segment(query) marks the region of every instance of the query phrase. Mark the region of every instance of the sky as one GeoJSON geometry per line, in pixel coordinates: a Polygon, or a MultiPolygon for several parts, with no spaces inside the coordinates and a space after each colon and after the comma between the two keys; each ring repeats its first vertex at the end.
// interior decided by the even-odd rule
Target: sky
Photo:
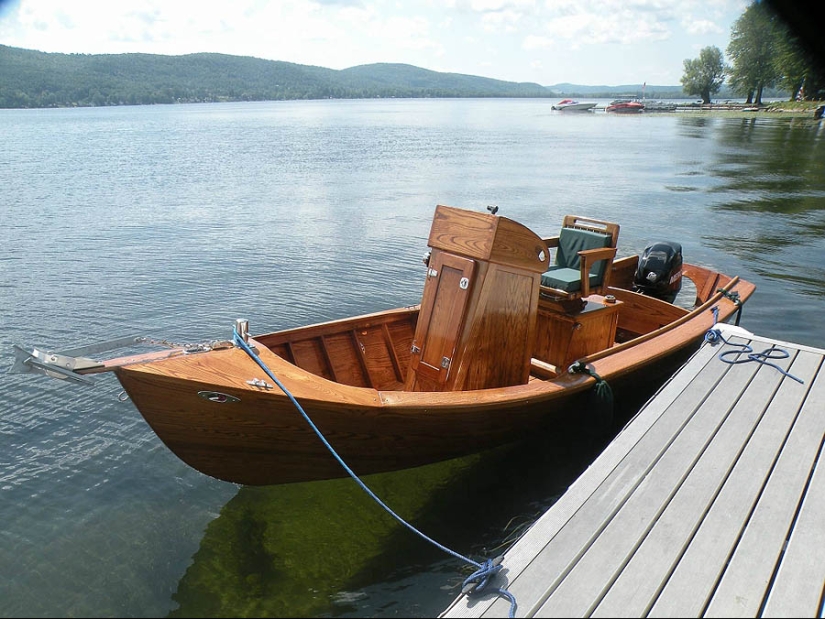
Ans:
{"type": "Polygon", "coordinates": [[[0,0],[0,44],[45,52],[96,54],[144,53],[170,55],[212,52],[340,69],[371,63],[404,63],[435,71],[468,74],[515,82],[532,82],[547,86],[563,83],[616,86],[629,84],[680,85],[685,60],[697,58],[702,47],[715,46],[725,53],[733,24],[750,4],[750,0],[0,0]]]}

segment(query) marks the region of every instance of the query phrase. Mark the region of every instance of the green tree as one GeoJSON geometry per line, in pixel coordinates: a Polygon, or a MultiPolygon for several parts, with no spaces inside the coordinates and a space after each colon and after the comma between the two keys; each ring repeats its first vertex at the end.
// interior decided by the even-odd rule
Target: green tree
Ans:
{"type": "Polygon", "coordinates": [[[777,83],[791,94],[789,99],[793,100],[798,97],[819,100],[825,98],[825,67],[820,59],[801,43],[797,37],[793,35],[787,24],[780,24],[781,31],[776,44],[777,54],[775,60],[776,71],[779,76],[777,83]]]}
{"type": "Polygon", "coordinates": [[[746,94],[748,103],[761,104],[762,94],[765,88],[774,86],[781,76],[778,61],[780,49],[787,37],[787,29],[771,8],[763,2],[753,2],[732,26],[731,39],[727,49],[727,54],[733,64],[729,71],[729,82],[732,89],[739,94],[746,94]]]}
{"type": "Polygon", "coordinates": [[[698,58],[691,60],[687,58],[684,62],[684,73],[681,81],[684,91],[690,95],[699,95],[704,103],[710,103],[711,95],[719,91],[723,83],[727,69],[725,65],[722,51],[714,46],[709,46],[702,49],[698,58]]]}

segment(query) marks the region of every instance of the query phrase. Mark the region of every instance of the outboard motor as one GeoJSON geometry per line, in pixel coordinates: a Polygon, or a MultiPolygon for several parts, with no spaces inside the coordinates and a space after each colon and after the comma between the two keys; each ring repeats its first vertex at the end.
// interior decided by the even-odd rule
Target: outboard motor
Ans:
{"type": "Polygon", "coordinates": [[[683,256],[681,244],[672,242],[656,242],[647,246],[639,260],[634,282],[634,291],[658,298],[672,303],[681,289],[683,256]]]}

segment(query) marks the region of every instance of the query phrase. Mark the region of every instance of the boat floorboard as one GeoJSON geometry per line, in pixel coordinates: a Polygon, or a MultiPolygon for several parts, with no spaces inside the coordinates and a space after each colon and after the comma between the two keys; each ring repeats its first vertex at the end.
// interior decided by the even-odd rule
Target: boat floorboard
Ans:
{"type": "MultiPolygon", "coordinates": [[[[825,582],[825,378],[823,350],[759,337],[737,327],[718,325],[724,340],[704,344],[637,414],[559,500],[504,554],[502,571],[488,586],[506,588],[517,600],[516,617],[822,617],[825,582]],[[789,356],[774,351],[764,364],[733,353],[747,344],[756,354],[775,346],[789,356]]],[[[503,597],[488,593],[457,598],[441,617],[507,617],[511,604],[503,597]]]]}

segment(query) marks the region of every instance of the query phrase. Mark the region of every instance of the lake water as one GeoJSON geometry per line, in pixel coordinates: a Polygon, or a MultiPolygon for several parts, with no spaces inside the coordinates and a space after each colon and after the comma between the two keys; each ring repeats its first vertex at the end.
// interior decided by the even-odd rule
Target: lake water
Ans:
{"type": "MultiPolygon", "coordinates": [[[[377,100],[289,102],[43,110],[0,110],[0,615],[7,617],[436,616],[458,593],[461,581],[472,570],[395,523],[349,479],[266,488],[241,487],[206,477],[184,465],[160,443],[108,373],[93,388],[35,376],[6,374],[15,342],[57,350],[131,334],[188,343],[229,338],[235,318],[248,318],[252,334],[419,302],[423,284],[423,257],[434,207],[439,203],[484,211],[487,205],[549,237],[568,213],[621,222],[619,256],[640,251],[652,240],[680,241],[687,259],[757,283],[757,291],[744,308],[742,326],[767,337],[825,348],[825,123],[810,118],[750,117],[678,113],[625,116],[553,113],[550,100],[377,100]]],[[[554,501],[601,449],[603,439],[571,434],[526,448],[510,449],[414,470],[364,479],[402,517],[440,543],[478,561],[495,554],[554,501]]]]}

